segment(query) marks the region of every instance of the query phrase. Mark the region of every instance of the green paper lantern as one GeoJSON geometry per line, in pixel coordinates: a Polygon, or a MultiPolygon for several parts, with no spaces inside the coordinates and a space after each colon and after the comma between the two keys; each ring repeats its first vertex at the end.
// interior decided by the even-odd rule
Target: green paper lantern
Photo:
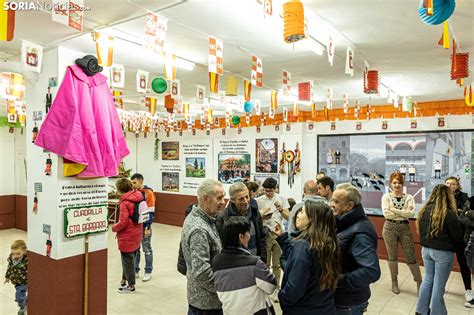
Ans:
{"type": "Polygon", "coordinates": [[[233,125],[237,125],[240,124],[240,120],[241,121],[239,116],[234,116],[233,115],[232,120],[233,125]]]}
{"type": "Polygon", "coordinates": [[[163,78],[158,77],[152,80],[152,89],[155,93],[160,94],[164,93],[167,89],[167,83],[165,79],[163,78]]]}

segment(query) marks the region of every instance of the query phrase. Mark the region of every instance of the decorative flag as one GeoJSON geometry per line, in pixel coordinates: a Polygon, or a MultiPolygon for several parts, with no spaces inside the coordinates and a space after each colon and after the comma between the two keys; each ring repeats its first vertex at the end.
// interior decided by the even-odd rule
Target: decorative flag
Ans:
{"type": "Polygon", "coordinates": [[[218,74],[213,72],[209,72],[209,79],[210,91],[213,93],[218,93],[218,84],[219,76],[218,74]]]}
{"type": "Polygon", "coordinates": [[[109,36],[95,31],[91,33],[93,38],[96,44],[96,52],[99,66],[110,67],[113,63],[114,36],[109,36]]]}
{"type": "Polygon", "coordinates": [[[298,104],[295,100],[293,103],[293,116],[297,117],[299,114],[298,104]]]}
{"type": "Polygon", "coordinates": [[[285,123],[288,121],[288,109],[285,107],[284,106],[282,113],[282,118],[285,123]]]}
{"type": "Polygon", "coordinates": [[[213,37],[209,37],[209,51],[208,62],[209,72],[218,74],[219,75],[223,75],[223,42],[213,37]]]}
{"type": "Polygon", "coordinates": [[[287,96],[290,94],[291,90],[291,73],[285,70],[283,70],[283,93],[286,97],[287,96]]]}
{"type": "Polygon", "coordinates": [[[164,101],[165,103],[165,108],[168,112],[169,113],[173,113],[174,105],[174,100],[171,95],[165,95],[164,101]]]}
{"type": "Polygon", "coordinates": [[[41,69],[43,50],[43,46],[39,45],[23,40],[22,43],[22,62],[26,69],[34,72],[41,73],[41,69]]]}
{"type": "Polygon", "coordinates": [[[465,102],[467,106],[474,106],[474,102],[472,92],[472,83],[469,87],[469,91],[467,88],[467,86],[465,86],[464,91],[465,102]]]}
{"type": "Polygon", "coordinates": [[[177,69],[176,60],[176,55],[172,53],[168,52],[164,52],[164,62],[165,70],[164,72],[166,81],[167,80],[175,80],[176,78],[177,69]]]}
{"type": "Polygon", "coordinates": [[[112,90],[112,94],[114,101],[114,102],[117,108],[118,107],[123,108],[123,92],[119,90],[112,90]]]}
{"type": "Polygon", "coordinates": [[[137,92],[142,93],[146,93],[148,84],[149,72],[137,69],[136,82],[136,86],[137,92]]]}
{"type": "Polygon", "coordinates": [[[343,110],[346,115],[349,111],[349,104],[347,96],[347,94],[344,94],[343,97],[343,110]]]}
{"type": "Polygon", "coordinates": [[[152,12],[148,12],[146,18],[145,30],[144,43],[144,47],[154,51],[158,53],[163,53],[164,45],[166,37],[167,29],[167,25],[168,19],[158,15],[152,12]]]}
{"type": "Polygon", "coordinates": [[[158,100],[154,97],[146,97],[145,100],[145,105],[148,109],[149,113],[153,116],[155,115],[156,111],[156,102],[158,100]]]}
{"type": "Polygon", "coordinates": [[[354,50],[349,46],[347,46],[346,55],[346,63],[345,74],[348,74],[352,76],[354,75],[354,62],[353,64],[354,58],[354,50]]]}
{"type": "Polygon", "coordinates": [[[311,118],[313,119],[315,118],[316,104],[313,102],[311,105],[311,118]]]}
{"type": "Polygon", "coordinates": [[[52,9],[52,20],[55,22],[68,26],[69,22],[69,9],[68,11],[69,4],[69,0],[53,0],[51,1],[52,9]]]}
{"type": "Polygon", "coordinates": [[[328,61],[331,66],[333,66],[334,57],[335,51],[335,45],[332,36],[329,36],[328,39],[328,41],[326,45],[328,58],[328,61]]]}
{"type": "Polygon", "coordinates": [[[201,85],[197,85],[196,88],[196,103],[203,104],[204,104],[205,98],[205,87],[201,85]]]}
{"type": "Polygon", "coordinates": [[[75,29],[78,31],[82,32],[83,28],[84,5],[84,0],[69,0],[67,7],[69,10],[68,26],[71,28],[75,29]]]}
{"type": "Polygon", "coordinates": [[[252,86],[250,82],[248,80],[244,80],[244,98],[246,102],[249,102],[251,98],[251,90],[252,86]]]}
{"type": "Polygon", "coordinates": [[[264,12],[266,15],[270,15],[271,16],[273,12],[272,4],[272,0],[264,0],[263,2],[263,6],[264,12]]]}
{"type": "Polygon", "coordinates": [[[333,97],[333,93],[332,88],[328,88],[327,91],[327,100],[326,109],[328,109],[328,110],[333,108],[333,104],[332,101],[333,97]]]}
{"type": "Polygon", "coordinates": [[[306,81],[308,82],[304,82],[298,83],[298,99],[301,101],[312,101],[313,85],[313,81],[306,81]]]}
{"type": "Polygon", "coordinates": [[[278,99],[277,101],[278,92],[276,91],[271,91],[271,104],[270,108],[274,110],[275,112],[278,106],[278,99]]]}
{"type": "Polygon", "coordinates": [[[10,41],[14,38],[15,18],[15,12],[17,11],[11,10],[4,10],[5,2],[8,2],[4,0],[0,0],[0,41],[10,41]]]}
{"type": "Polygon", "coordinates": [[[449,49],[450,47],[450,42],[449,29],[449,25],[448,21],[445,21],[443,24],[443,33],[439,41],[438,40],[438,45],[444,46],[442,47],[445,49],[449,49]]]}
{"type": "Polygon", "coordinates": [[[411,112],[412,110],[412,98],[410,97],[403,97],[402,102],[402,110],[406,112],[411,112]]]}
{"type": "Polygon", "coordinates": [[[110,73],[111,83],[111,87],[114,88],[124,88],[125,80],[125,73],[124,66],[120,64],[115,64],[110,68],[111,74],[110,73]]]}
{"type": "Polygon", "coordinates": [[[254,105],[255,113],[256,115],[260,115],[261,113],[261,101],[258,99],[254,99],[254,105]]]}
{"type": "Polygon", "coordinates": [[[262,87],[263,85],[263,67],[262,60],[256,56],[252,56],[252,62],[251,81],[252,85],[253,85],[257,87],[262,87]]]}
{"type": "Polygon", "coordinates": [[[355,104],[354,115],[356,119],[359,119],[360,115],[360,106],[359,101],[356,101],[355,104]]]}
{"type": "Polygon", "coordinates": [[[177,98],[181,95],[180,92],[180,80],[173,80],[171,83],[171,95],[173,98],[177,98]]]}
{"type": "Polygon", "coordinates": [[[17,100],[22,100],[24,96],[25,92],[25,82],[24,78],[21,74],[11,73],[8,75],[10,76],[9,83],[8,95],[17,100]]]}

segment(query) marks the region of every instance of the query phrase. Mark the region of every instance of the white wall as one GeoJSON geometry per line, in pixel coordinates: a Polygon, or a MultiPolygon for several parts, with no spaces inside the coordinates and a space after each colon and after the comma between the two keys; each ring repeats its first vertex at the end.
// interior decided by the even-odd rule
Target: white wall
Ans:
{"type": "Polygon", "coordinates": [[[20,129],[15,129],[14,133],[9,133],[9,128],[5,127],[0,128],[0,178],[2,179],[0,182],[0,195],[26,195],[26,184],[25,161],[26,150],[25,139],[27,129],[25,128],[22,136],[20,129]]]}

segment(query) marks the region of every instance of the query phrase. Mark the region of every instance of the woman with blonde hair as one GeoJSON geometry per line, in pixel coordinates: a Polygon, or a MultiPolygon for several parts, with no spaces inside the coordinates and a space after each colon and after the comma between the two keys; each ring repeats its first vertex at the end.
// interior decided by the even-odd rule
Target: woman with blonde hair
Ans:
{"type": "Polygon", "coordinates": [[[425,275],[420,289],[418,302],[416,308],[416,313],[421,315],[432,314],[442,315],[447,314],[447,311],[444,299],[445,286],[450,274],[452,267],[457,244],[462,238],[462,228],[457,216],[457,209],[453,193],[445,184],[440,184],[435,186],[428,200],[420,210],[416,223],[418,231],[420,235],[420,242],[422,246],[422,256],[425,268],[425,275]]]}
{"type": "Polygon", "coordinates": [[[398,280],[398,262],[397,258],[398,254],[398,243],[401,247],[407,264],[413,276],[414,281],[417,283],[417,290],[419,290],[422,280],[420,269],[415,257],[414,240],[409,225],[409,218],[415,217],[415,203],[413,195],[403,193],[404,178],[401,173],[395,172],[390,175],[390,183],[392,191],[383,195],[381,202],[382,211],[385,218],[382,235],[388,252],[388,262],[392,283],[392,292],[399,295],[398,280]]]}
{"type": "Polygon", "coordinates": [[[274,232],[278,235],[277,241],[282,249],[287,259],[281,290],[278,295],[283,314],[313,315],[318,314],[336,314],[334,299],[334,292],[338,283],[339,271],[339,251],[337,242],[335,218],[330,207],[324,202],[307,200],[302,209],[296,214],[296,226],[299,232],[291,241],[286,233],[282,233],[281,227],[277,224],[274,232]]]}

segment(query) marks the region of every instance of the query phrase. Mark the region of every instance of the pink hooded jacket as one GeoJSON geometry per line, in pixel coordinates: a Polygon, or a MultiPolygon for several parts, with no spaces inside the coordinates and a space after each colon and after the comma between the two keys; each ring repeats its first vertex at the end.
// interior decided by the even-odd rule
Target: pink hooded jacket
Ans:
{"type": "Polygon", "coordinates": [[[82,70],[78,65],[68,66],[65,76],[56,96],[54,102],[41,127],[35,144],[62,157],[77,163],[87,165],[84,170],[77,177],[107,177],[116,176],[121,159],[129,154],[111,92],[107,84],[107,78],[99,73],[89,77],[82,70]]]}

